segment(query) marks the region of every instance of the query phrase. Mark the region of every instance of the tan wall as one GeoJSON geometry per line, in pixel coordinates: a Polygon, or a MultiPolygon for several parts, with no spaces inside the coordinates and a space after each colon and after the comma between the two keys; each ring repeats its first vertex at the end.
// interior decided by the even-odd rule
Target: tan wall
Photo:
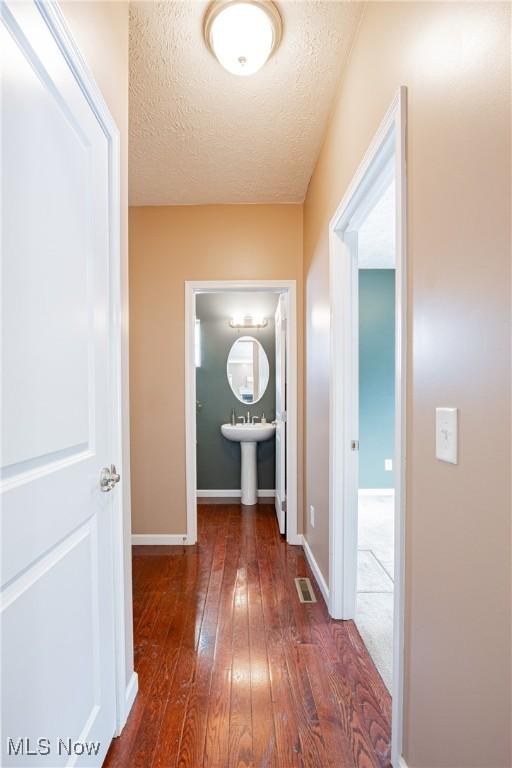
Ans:
{"type": "MultiPolygon", "coordinates": [[[[120,132],[121,184],[121,253],[124,306],[123,319],[123,363],[126,383],[128,379],[128,3],[121,0],[114,2],[89,1],[60,2],[60,4],[78,46],[99,87],[120,132]]],[[[126,644],[126,674],[128,680],[133,670],[132,605],[131,583],[130,490],[130,466],[129,443],[128,438],[124,446],[122,467],[125,508],[125,555],[126,577],[125,610],[127,633],[126,644]]],[[[123,392],[123,410],[127,419],[129,412],[129,395],[127,385],[123,392]]]]}
{"type": "MultiPolygon", "coordinates": [[[[299,329],[302,325],[302,205],[221,205],[217,206],[130,207],[130,322],[132,473],[132,531],[141,534],[182,533],[186,531],[184,348],[184,284],[186,280],[287,279],[297,280],[299,329]]],[[[302,371],[302,334],[299,330],[299,370],[302,371]]],[[[302,484],[298,495],[302,499],[302,484]]]]}
{"type": "Polygon", "coordinates": [[[510,766],[510,375],[510,24],[508,4],[437,3],[368,3],[346,70],[318,164],[309,188],[304,211],[304,259],[307,327],[306,439],[305,443],[306,503],[316,504],[316,529],[307,528],[307,538],[324,574],[328,576],[328,400],[329,346],[328,313],[328,223],[399,85],[408,86],[409,330],[406,610],[405,757],[410,768],[510,766]],[[434,408],[446,405],[460,408],[459,465],[442,464],[434,458],[434,408]]]}

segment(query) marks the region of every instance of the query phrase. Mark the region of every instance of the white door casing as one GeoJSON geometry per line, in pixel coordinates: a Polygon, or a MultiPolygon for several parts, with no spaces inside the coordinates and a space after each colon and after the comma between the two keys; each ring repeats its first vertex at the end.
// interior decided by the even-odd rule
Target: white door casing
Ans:
{"type": "Polygon", "coordinates": [[[2,99],[2,525],[1,578],[2,766],[101,765],[116,728],[116,661],[114,632],[113,497],[116,491],[100,492],[99,471],[115,460],[112,410],[116,385],[111,376],[112,347],[109,261],[111,244],[108,139],[37,4],[6,2],[1,5],[2,99]],[[27,750],[38,751],[37,739],[48,740],[49,755],[26,755],[27,750]],[[19,754],[8,754],[10,738],[19,754]],[[84,753],[83,742],[88,742],[93,754],[84,753]],[[78,745],[69,756],[70,741],[78,745]]]}
{"type": "Polygon", "coordinates": [[[215,293],[253,291],[273,292],[282,294],[285,302],[287,319],[286,332],[287,389],[286,452],[286,480],[287,492],[286,539],[289,544],[302,545],[303,537],[299,531],[298,476],[298,394],[297,295],[296,282],[292,280],[206,280],[202,281],[186,281],[184,286],[185,290],[185,428],[186,452],[187,531],[178,537],[180,542],[188,545],[195,544],[197,535],[196,408],[195,327],[195,297],[197,293],[211,292],[215,293]]]}
{"type": "Polygon", "coordinates": [[[329,614],[336,619],[350,619],[354,617],[356,601],[357,543],[357,517],[358,457],[351,447],[351,441],[358,436],[358,390],[357,385],[358,347],[356,334],[358,307],[357,269],[357,226],[394,174],[395,182],[395,448],[394,454],[395,480],[395,506],[393,644],[392,721],[391,748],[393,765],[402,765],[403,698],[404,678],[404,612],[406,420],[407,324],[406,183],[406,113],[407,89],[400,86],[329,225],[331,332],[330,411],[329,594],[329,614]]]}
{"type": "Polygon", "coordinates": [[[275,355],[276,377],[276,411],[275,454],[276,474],[275,507],[280,533],[284,534],[286,530],[286,392],[287,388],[286,377],[287,366],[286,361],[286,300],[281,293],[275,313],[275,355]]]}

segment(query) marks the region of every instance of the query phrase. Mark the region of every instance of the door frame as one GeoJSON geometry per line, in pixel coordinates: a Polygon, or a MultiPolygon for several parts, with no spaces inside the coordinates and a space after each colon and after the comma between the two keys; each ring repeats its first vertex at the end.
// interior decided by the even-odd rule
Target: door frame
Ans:
{"type": "Polygon", "coordinates": [[[298,533],[298,394],[297,305],[296,280],[236,280],[214,281],[185,281],[185,421],[186,467],[187,531],[182,543],[193,546],[197,540],[197,468],[196,445],[196,401],[195,330],[196,295],[200,293],[253,292],[268,292],[283,293],[287,300],[287,330],[286,351],[289,368],[287,403],[286,467],[287,471],[287,528],[286,539],[289,544],[302,545],[302,535],[298,533]]]}
{"type": "Polygon", "coordinates": [[[392,765],[399,765],[402,752],[404,652],[404,597],[406,473],[407,282],[406,259],[406,87],[399,88],[329,225],[331,334],[330,414],[330,502],[329,506],[330,534],[330,595],[329,612],[335,619],[353,619],[355,615],[357,554],[357,517],[349,505],[357,478],[357,465],[350,442],[358,436],[353,432],[358,420],[354,410],[358,392],[354,391],[353,369],[356,364],[352,335],[358,325],[354,260],[357,255],[356,233],[348,233],[348,227],[365,206],[367,211],[379,191],[377,187],[390,163],[394,163],[395,183],[395,241],[396,253],[395,276],[396,281],[395,296],[395,533],[392,714],[392,765]]]}
{"type": "MultiPolygon", "coordinates": [[[[286,488],[286,419],[281,421],[283,428],[280,432],[278,420],[277,397],[284,392],[285,409],[280,408],[286,412],[288,365],[286,353],[287,323],[287,298],[280,293],[274,314],[275,358],[275,385],[276,394],[275,403],[276,407],[275,458],[275,507],[279,530],[284,527],[286,531],[286,507],[287,503],[286,488]],[[284,468],[284,479],[282,475],[283,464],[280,460],[278,464],[278,439],[280,447],[279,458],[281,460],[283,433],[284,437],[285,463],[284,468]],[[278,359],[278,341],[279,339],[280,359],[278,359]],[[279,331],[277,325],[277,318],[279,312],[279,331]],[[285,341],[283,350],[283,334],[285,341]],[[278,380],[281,386],[278,387],[278,380]]],[[[279,403],[282,407],[281,397],[279,403]]]]}
{"type": "Polygon", "coordinates": [[[129,455],[128,362],[128,328],[125,320],[128,308],[128,297],[124,277],[127,273],[127,255],[121,256],[120,175],[120,133],[103,96],[73,36],[67,21],[58,3],[53,0],[35,0],[35,4],[55,40],[107,139],[108,149],[109,181],[108,186],[109,213],[109,297],[111,366],[109,372],[112,408],[112,457],[122,478],[112,495],[112,556],[113,604],[116,705],[116,736],[121,733],[138,691],[138,677],[133,668],[133,646],[132,631],[126,620],[126,604],[131,598],[131,537],[129,455]],[[128,676],[127,669],[129,660],[132,671],[128,676]]]}

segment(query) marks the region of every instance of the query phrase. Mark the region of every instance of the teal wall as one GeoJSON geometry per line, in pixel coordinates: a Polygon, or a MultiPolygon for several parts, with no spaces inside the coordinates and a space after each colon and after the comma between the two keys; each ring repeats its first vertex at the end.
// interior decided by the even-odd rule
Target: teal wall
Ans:
{"type": "MultiPolygon", "coordinates": [[[[275,419],[275,338],[273,317],[269,318],[269,322],[266,328],[241,334],[229,326],[227,317],[212,318],[210,305],[215,299],[207,294],[196,297],[196,315],[201,321],[201,342],[202,356],[201,367],[196,368],[196,396],[202,407],[197,412],[197,489],[202,490],[228,490],[240,488],[241,459],[239,443],[229,442],[220,432],[221,424],[231,421],[231,412],[234,407],[236,415],[246,415],[249,409],[251,415],[260,416],[264,413],[268,421],[275,419]],[[232,345],[240,335],[252,335],[260,341],[269,359],[269,383],[263,398],[255,404],[243,404],[235,397],[228,382],[226,370],[227,359],[232,345]]],[[[258,489],[275,489],[275,441],[272,439],[258,444],[258,489]]]]}
{"type": "Polygon", "coordinates": [[[359,461],[359,488],[392,488],[394,484],[394,472],[384,471],[384,460],[394,456],[394,352],[395,334],[394,330],[395,316],[395,270],[389,269],[359,270],[359,440],[360,444],[359,461]]]}

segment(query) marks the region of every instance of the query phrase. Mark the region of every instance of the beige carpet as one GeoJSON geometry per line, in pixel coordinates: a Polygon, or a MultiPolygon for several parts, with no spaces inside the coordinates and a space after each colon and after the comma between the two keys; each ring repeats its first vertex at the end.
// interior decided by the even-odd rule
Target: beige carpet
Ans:
{"type": "Polygon", "coordinates": [[[358,587],[356,617],[356,624],[368,650],[387,688],[391,691],[392,681],[393,629],[393,574],[394,498],[389,496],[361,496],[359,500],[358,550],[358,587]]]}

